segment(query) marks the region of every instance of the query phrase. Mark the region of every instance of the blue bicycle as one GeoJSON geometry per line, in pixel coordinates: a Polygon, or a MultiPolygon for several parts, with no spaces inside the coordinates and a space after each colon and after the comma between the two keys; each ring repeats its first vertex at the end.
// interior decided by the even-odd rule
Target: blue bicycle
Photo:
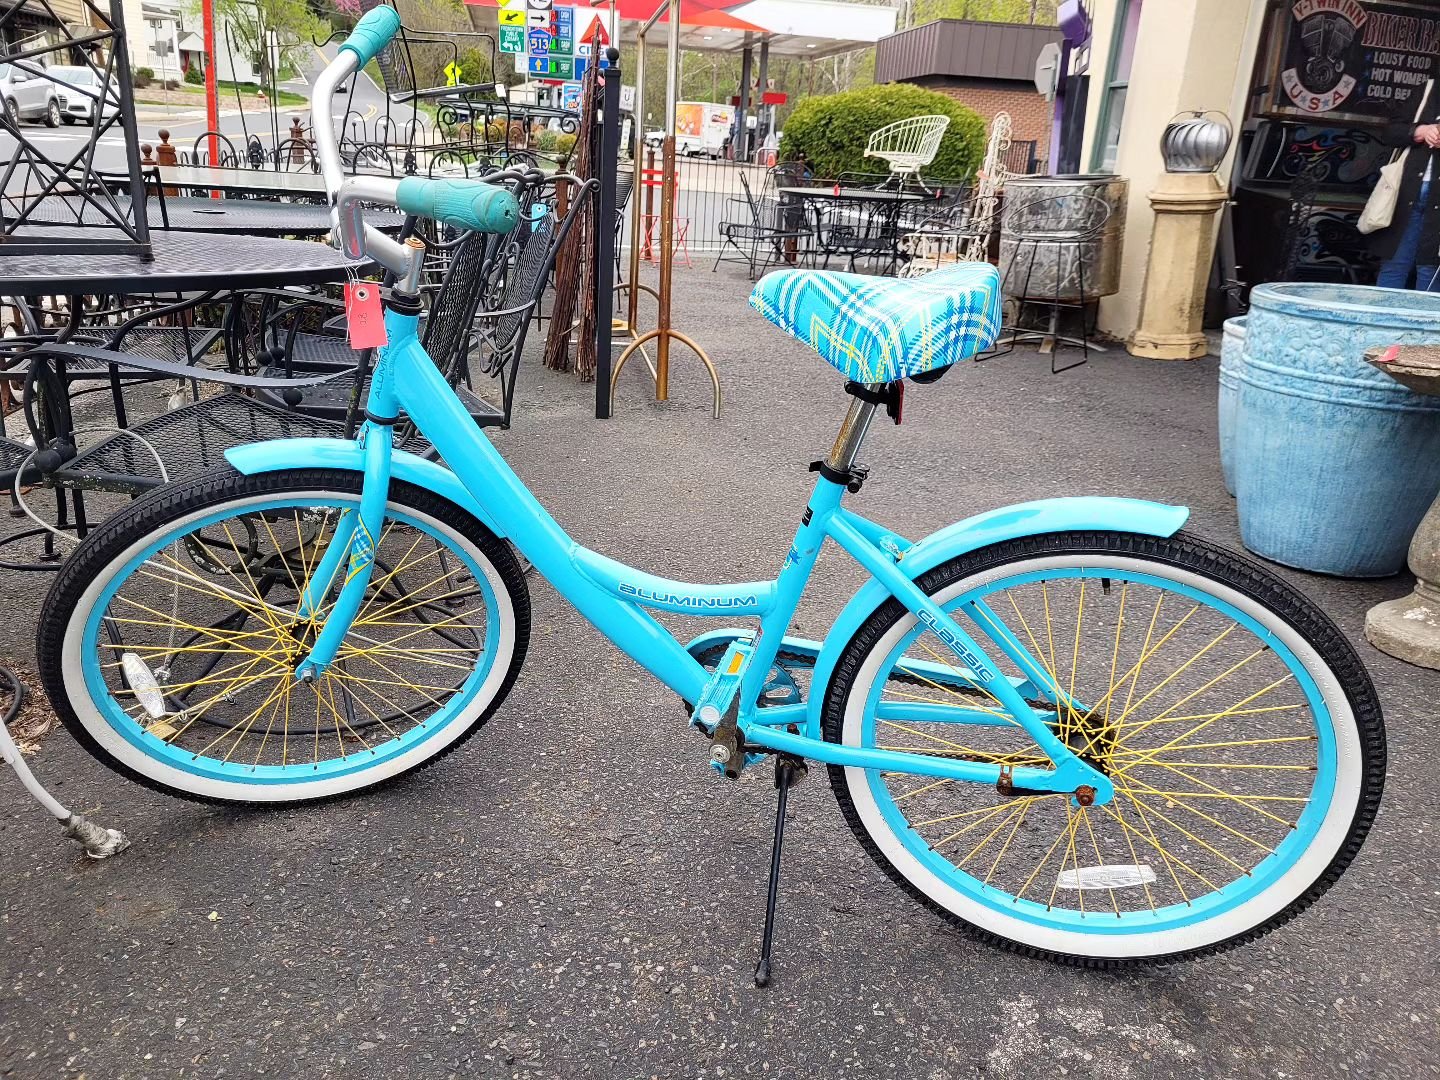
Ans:
{"type": "Polygon", "coordinates": [[[386,330],[358,439],[273,441],[230,451],[228,468],[145,496],[87,536],[55,582],[40,625],[39,656],[46,687],[66,725],[99,760],[138,782],[188,798],[245,803],[292,803],[354,793],[433,762],[479,730],[513,686],[530,640],[528,588],[511,544],[594,626],[680,697],[715,770],[731,778],[773,755],[779,799],[760,981],[767,975],[786,793],[807,761],[823,762],[850,827],[888,875],[934,909],[1009,947],[1090,966],[1201,955],[1253,938],[1292,917],[1323,893],[1355,856],[1378,808],[1385,768],[1385,737],[1375,692],[1353,649],[1320,610],[1261,567],[1184,533],[1185,508],[1111,498],[1058,498],[986,512],[913,542],[841,505],[867,476],[855,458],[876,416],[898,415],[904,381],[925,383],[992,344],[999,327],[999,281],[989,265],[966,264],[907,281],[788,269],[760,281],[751,304],[846,375],[851,402],[776,579],[718,586],[656,578],[579,545],[553,520],[475,425],[416,338],[423,245],[398,243],[363,226],[362,203],[387,203],[461,228],[500,233],[536,220],[508,191],[484,182],[343,177],[327,114],[333,90],[396,33],[392,9],[370,11],[314,88],[317,139],[343,249],[387,266],[386,330]],[[821,642],[786,634],[825,541],[854,557],[871,575],[821,642]],[[719,617],[733,624],[682,646],[651,612],[719,617]],[[393,427],[406,414],[449,467],[394,448],[393,427]]]}

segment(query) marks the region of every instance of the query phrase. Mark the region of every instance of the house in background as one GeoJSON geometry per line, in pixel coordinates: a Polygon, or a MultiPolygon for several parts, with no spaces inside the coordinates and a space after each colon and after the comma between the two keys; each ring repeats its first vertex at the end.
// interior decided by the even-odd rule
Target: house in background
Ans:
{"type": "MultiPolygon", "coordinates": [[[[205,60],[201,18],[189,0],[123,0],[132,67],[146,67],[153,70],[157,79],[172,78],[183,81],[186,71],[195,66],[203,73],[205,60]]],[[[227,39],[225,20],[217,12],[215,29],[216,75],[220,81],[251,82],[259,80],[254,58],[247,55],[233,34],[227,39]]]]}
{"type": "Polygon", "coordinates": [[[988,123],[998,112],[1009,112],[1013,123],[1011,170],[1019,173],[1043,170],[1051,137],[1052,105],[1035,86],[1036,63],[1046,45],[1060,42],[1062,32],[1056,27],[941,19],[881,39],[876,45],[875,78],[876,83],[906,82],[943,93],[977,112],[988,123]]]}

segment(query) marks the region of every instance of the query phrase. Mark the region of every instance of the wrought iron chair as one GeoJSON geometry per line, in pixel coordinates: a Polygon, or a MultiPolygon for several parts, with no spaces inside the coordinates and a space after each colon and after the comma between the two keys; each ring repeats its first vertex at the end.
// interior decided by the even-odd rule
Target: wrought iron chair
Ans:
{"type": "Polygon", "coordinates": [[[775,174],[773,170],[767,171],[759,198],[754,194],[744,170],[739,170],[739,180],[744,197],[727,199],[727,212],[736,215],[733,219],[724,219],[717,225],[723,244],[711,269],[716,270],[721,261],[745,261],[752,281],[772,265],[784,258],[786,241],[798,242],[810,236],[810,230],[804,227],[803,215],[793,226],[791,217],[773,194],[775,174]],[[737,256],[727,259],[726,252],[733,248],[737,256]]]}
{"type": "Polygon", "coordinates": [[[933,162],[951,117],[936,114],[910,117],[884,126],[871,133],[863,156],[877,158],[889,164],[892,176],[902,186],[908,176],[923,188],[919,171],[933,162]]]}

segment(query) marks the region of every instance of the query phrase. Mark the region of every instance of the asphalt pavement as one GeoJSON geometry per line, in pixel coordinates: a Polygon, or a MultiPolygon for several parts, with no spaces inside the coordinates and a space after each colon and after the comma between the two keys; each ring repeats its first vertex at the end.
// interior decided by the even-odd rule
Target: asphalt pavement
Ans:
{"type": "MultiPolygon", "coordinates": [[[[437,766],[381,792],[313,808],[258,813],[191,805],[128,784],[89,759],[63,731],[51,734],[32,764],[66,801],[130,831],[136,845],[114,861],[87,862],[0,771],[0,1076],[17,1078],[306,1077],[642,1077],[1155,1078],[1409,1078],[1440,1075],[1440,847],[1434,839],[1440,795],[1440,678],[1374,652],[1360,637],[1366,607],[1407,592],[1409,580],[1343,581],[1284,571],[1349,633],[1371,669],[1386,709],[1391,764],[1384,804],[1367,846],[1339,884],[1304,916],[1260,941],[1210,960],[1122,973],[1088,972],[1019,957],[973,941],[894,889],[852,839],[819,770],[794,793],[773,985],[753,987],[774,792],[766,769],[732,784],[715,777],[676,700],[581,621],[546,583],[531,580],[535,629],[525,673],[489,728],[437,766]]],[[[650,401],[643,365],[626,367],[611,422],[591,418],[593,387],[541,368],[533,339],[521,371],[514,426],[494,440],[577,541],[652,571],[694,580],[755,579],[779,567],[812,482],[806,465],[829,446],[847,400],[833,370],[748,310],[743,272],[677,271],[676,326],[711,350],[726,389],[724,418],[710,420],[708,383],[694,360],[677,348],[670,403],[650,401]]],[[[1125,495],[1190,504],[1194,531],[1238,547],[1234,505],[1222,489],[1215,436],[1216,361],[1149,363],[1113,351],[1059,376],[1030,352],[963,368],[908,394],[903,426],[876,425],[864,454],[873,472],[855,507],[912,537],[1002,503],[1069,494],[1125,495]]],[[[28,669],[43,578],[0,573],[0,660],[28,669]]],[[[862,577],[840,552],[826,551],[795,631],[816,638],[862,577]]]]}

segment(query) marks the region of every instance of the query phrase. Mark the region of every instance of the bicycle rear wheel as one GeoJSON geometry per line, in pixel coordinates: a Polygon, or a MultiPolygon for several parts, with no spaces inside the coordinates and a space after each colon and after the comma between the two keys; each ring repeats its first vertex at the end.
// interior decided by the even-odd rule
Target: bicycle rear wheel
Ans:
{"type": "MultiPolygon", "coordinates": [[[[1167,539],[1101,533],[1042,536],[1000,543],[940,565],[918,581],[978,641],[1004,629],[1038,661],[1044,677],[1028,679],[1008,659],[999,665],[1064,743],[1111,779],[1117,794],[1107,805],[1081,805],[1071,796],[832,766],[832,784],[849,823],[873,858],[912,894],[989,939],[1021,951],[1092,966],[1200,955],[1247,941],[1288,920],[1318,898],[1354,858],[1376,812],[1385,773],[1385,739],[1378,701],[1362,665],[1340,632],[1309,602],[1261,567],[1183,534],[1167,539]]],[[[968,682],[948,648],[893,599],[878,607],[849,643],[824,694],[823,733],[831,741],[1017,767],[1046,768],[1049,760],[992,697],[968,682]]]]}
{"type": "Polygon", "coordinates": [[[312,469],[245,477],[228,468],[140,499],[88,536],[62,570],[45,603],[37,649],[44,685],[64,724],[95,757],[126,776],[184,798],[251,803],[302,801],[347,794],[396,777],[436,759],[476,731],[504,699],[523,661],[529,630],[529,599],[522,574],[508,546],[469,514],[427,490],[393,482],[366,598],[334,662],[313,684],[298,683],[293,673],[318,635],[338,591],[340,573],[311,617],[301,616],[300,594],[313,585],[321,559],[359,503],[361,477],[351,472],[312,469]]]}

